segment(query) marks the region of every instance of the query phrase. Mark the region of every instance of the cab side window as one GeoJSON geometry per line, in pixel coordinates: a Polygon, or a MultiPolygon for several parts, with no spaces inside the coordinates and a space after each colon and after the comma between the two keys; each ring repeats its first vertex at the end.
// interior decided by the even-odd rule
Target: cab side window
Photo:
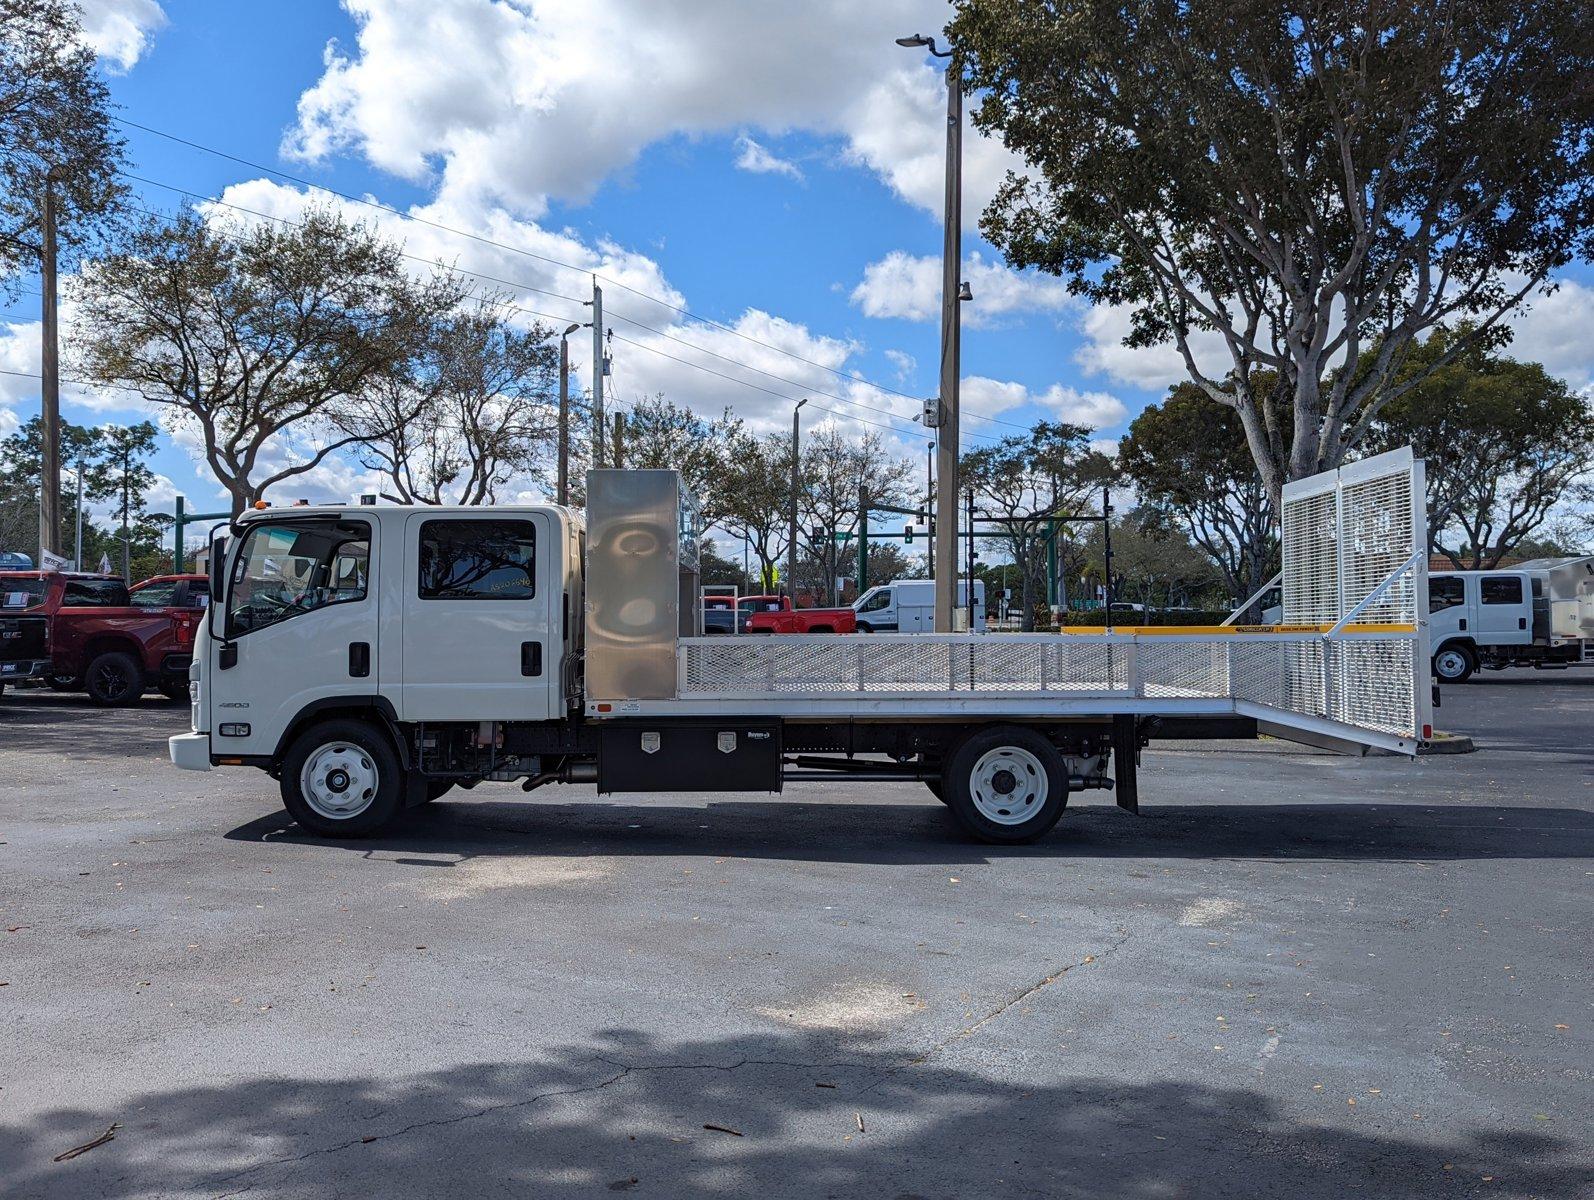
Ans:
{"type": "Polygon", "coordinates": [[[891,589],[883,589],[866,599],[859,609],[860,612],[871,612],[884,610],[889,607],[892,597],[891,589]]]}
{"type": "Polygon", "coordinates": [[[226,625],[229,636],[240,636],[329,605],[366,599],[371,528],[364,522],[330,519],[251,525],[232,571],[226,625]]]}
{"type": "Polygon", "coordinates": [[[1464,604],[1464,580],[1458,576],[1431,576],[1429,580],[1429,610],[1431,614],[1464,604]]]}
{"type": "Polygon", "coordinates": [[[1521,578],[1513,577],[1484,578],[1481,582],[1481,603],[1485,605],[1517,605],[1522,603],[1523,595],[1521,578]]]}
{"type": "Polygon", "coordinates": [[[521,519],[426,520],[420,529],[418,595],[422,600],[524,600],[535,596],[535,527],[532,521],[521,519]]]}

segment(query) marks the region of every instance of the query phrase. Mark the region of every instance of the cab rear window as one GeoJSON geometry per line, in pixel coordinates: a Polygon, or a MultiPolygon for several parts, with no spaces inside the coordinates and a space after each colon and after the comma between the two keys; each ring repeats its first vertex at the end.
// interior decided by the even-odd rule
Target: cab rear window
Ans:
{"type": "Polygon", "coordinates": [[[36,607],[44,602],[47,590],[46,580],[41,577],[18,577],[0,580],[0,607],[6,610],[15,611],[36,607]]]}
{"type": "Polygon", "coordinates": [[[129,594],[126,585],[118,580],[78,579],[67,579],[62,602],[64,607],[125,607],[129,605],[129,594]]]}

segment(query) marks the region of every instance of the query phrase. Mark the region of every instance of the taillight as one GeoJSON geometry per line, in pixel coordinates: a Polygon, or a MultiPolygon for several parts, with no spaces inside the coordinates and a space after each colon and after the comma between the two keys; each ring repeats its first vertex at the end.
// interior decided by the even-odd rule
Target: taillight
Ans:
{"type": "Polygon", "coordinates": [[[176,642],[180,646],[192,645],[194,629],[193,625],[187,618],[179,618],[176,630],[176,642]]]}

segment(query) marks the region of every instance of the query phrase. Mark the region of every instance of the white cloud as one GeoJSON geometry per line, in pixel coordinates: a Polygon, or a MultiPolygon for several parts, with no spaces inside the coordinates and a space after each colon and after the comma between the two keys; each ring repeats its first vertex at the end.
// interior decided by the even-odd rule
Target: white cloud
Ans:
{"type": "MultiPolygon", "coordinates": [[[[1032,272],[1019,273],[985,259],[977,251],[965,258],[961,279],[969,284],[974,299],[963,303],[963,322],[969,328],[988,326],[1003,317],[1038,312],[1058,313],[1075,307],[1062,280],[1032,272]]],[[[910,255],[899,250],[865,267],[863,280],[851,291],[851,301],[869,317],[923,321],[940,318],[942,261],[938,257],[910,255]]]]}
{"type": "Polygon", "coordinates": [[[151,34],[165,26],[166,16],[157,0],[77,0],[82,16],[82,26],[87,44],[102,58],[115,63],[121,72],[130,71],[146,50],[151,34]]]}
{"type": "Polygon", "coordinates": [[[917,361],[911,354],[897,349],[885,349],[884,354],[885,358],[892,364],[898,383],[906,382],[917,369],[917,361]]]}
{"type": "MultiPolygon", "coordinates": [[[[1105,374],[1117,382],[1151,390],[1162,390],[1188,378],[1183,358],[1173,344],[1164,344],[1142,349],[1122,345],[1131,330],[1131,308],[1126,305],[1096,305],[1086,313],[1080,325],[1086,340],[1074,354],[1075,361],[1088,375],[1105,374]]],[[[1196,331],[1189,336],[1192,352],[1199,367],[1213,377],[1220,378],[1227,374],[1230,364],[1226,344],[1219,333],[1196,331]]]]}
{"type": "Polygon", "coordinates": [[[1519,360],[1542,363],[1548,373],[1564,378],[1572,388],[1585,389],[1594,384],[1594,341],[1589,334],[1594,325],[1594,288],[1563,278],[1554,292],[1536,294],[1526,310],[1513,316],[1508,322],[1513,332],[1513,339],[1506,353],[1519,360]]]}
{"type": "Polygon", "coordinates": [[[791,161],[778,157],[761,144],[748,136],[739,137],[736,144],[740,152],[735,162],[737,168],[746,172],[778,174],[800,181],[804,178],[802,171],[791,161]]]}
{"type": "MultiPolygon", "coordinates": [[[[1127,407],[1116,396],[1100,391],[1084,392],[1062,384],[1054,384],[1041,392],[1033,392],[1023,384],[1011,381],[1001,381],[980,376],[968,376],[960,382],[960,405],[963,413],[976,416],[995,417],[1029,405],[1041,408],[1053,419],[1094,429],[1108,428],[1122,423],[1128,416],[1127,407]]],[[[976,423],[973,432],[992,433],[994,428],[984,423],[976,423]]]]}
{"type": "MultiPolygon", "coordinates": [[[[439,195],[508,206],[519,213],[540,214],[550,198],[580,201],[650,145],[667,137],[802,130],[841,138],[843,159],[874,171],[905,200],[938,216],[942,205],[945,95],[941,71],[922,55],[893,44],[905,32],[939,33],[949,14],[942,0],[876,0],[868,4],[794,7],[779,0],[697,0],[690,4],[634,0],[343,0],[358,30],[354,46],[328,45],[322,77],[300,97],[297,122],[284,139],[285,152],[311,160],[350,150],[410,181],[439,180],[439,195]]],[[[969,130],[965,140],[966,218],[971,225],[1013,160],[1002,147],[969,130]]]]}

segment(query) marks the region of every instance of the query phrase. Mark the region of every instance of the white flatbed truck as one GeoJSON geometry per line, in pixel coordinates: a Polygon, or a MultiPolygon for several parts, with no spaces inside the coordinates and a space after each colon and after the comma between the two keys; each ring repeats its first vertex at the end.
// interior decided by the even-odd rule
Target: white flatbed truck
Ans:
{"type": "Polygon", "coordinates": [[[1425,627],[1420,464],[1400,452],[1291,486],[1285,502],[1285,603],[1297,624],[1277,630],[1132,630],[1082,634],[870,634],[748,638],[702,637],[695,506],[673,471],[595,471],[589,474],[587,520],[569,507],[302,507],[245,512],[213,551],[213,599],[191,669],[191,731],[170,739],[171,760],[180,768],[258,767],[278,779],[286,809],[305,829],[332,837],[373,835],[402,811],[485,781],[519,781],[527,791],[552,783],[594,783],[600,792],[717,791],[779,792],[788,780],[922,780],[975,837],[994,842],[1032,841],[1056,824],[1071,792],[1104,787],[1134,811],[1137,752],[1154,737],[1252,737],[1263,731],[1338,749],[1413,753],[1430,731],[1425,627]]]}

